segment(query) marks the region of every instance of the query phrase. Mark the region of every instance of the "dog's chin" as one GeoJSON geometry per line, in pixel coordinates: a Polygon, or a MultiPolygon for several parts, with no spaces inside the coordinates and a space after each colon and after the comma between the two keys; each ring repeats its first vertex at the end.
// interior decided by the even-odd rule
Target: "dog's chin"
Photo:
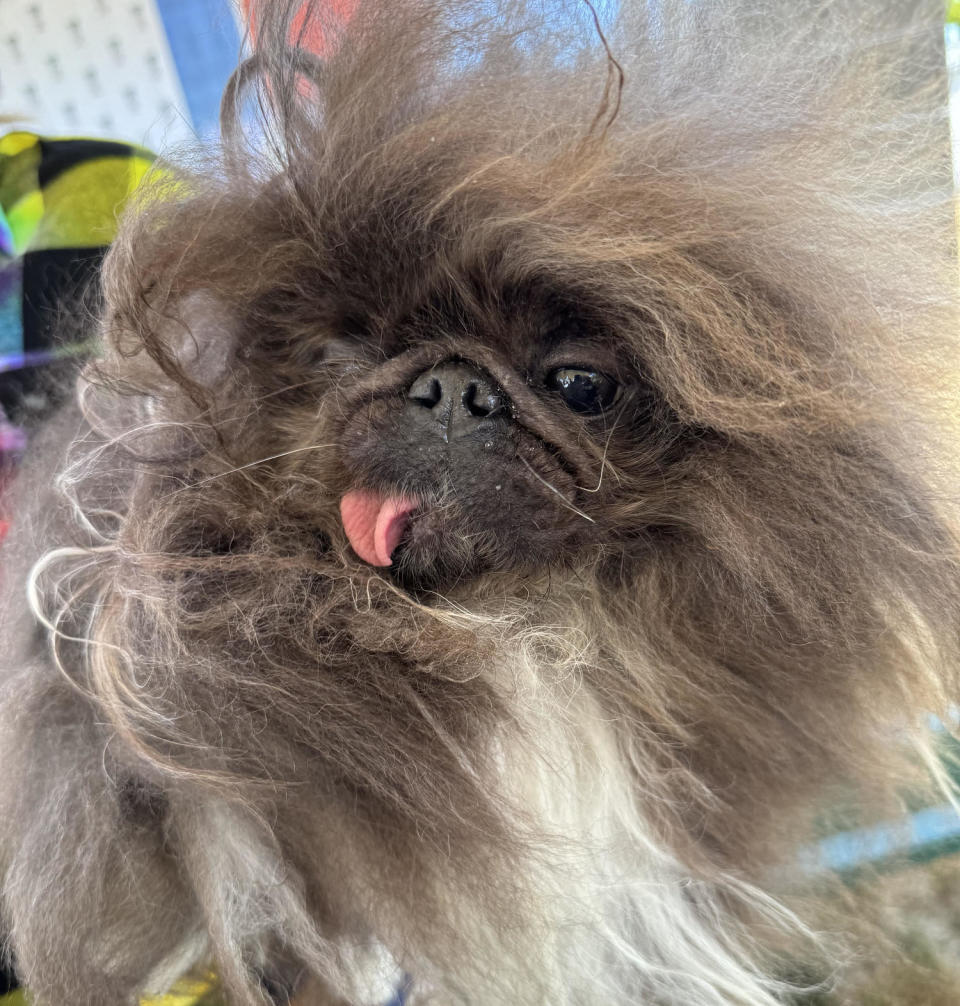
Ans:
{"type": "Polygon", "coordinates": [[[528,526],[523,534],[506,513],[491,513],[484,507],[471,506],[469,499],[459,502],[426,502],[412,512],[391,555],[391,563],[382,571],[399,587],[426,600],[434,594],[452,597],[473,593],[481,584],[502,584],[525,582],[544,570],[564,567],[582,551],[574,528],[562,518],[541,528],[528,526]]]}
{"type": "Polygon", "coordinates": [[[476,544],[480,532],[471,532],[462,526],[462,521],[450,519],[449,512],[436,508],[424,507],[414,512],[392,555],[392,563],[388,570],[390,577],[400,586],[412,593],[431,592],[448,593],[502,567],[502,563],[498,563],[481,553],[476,544]]]}

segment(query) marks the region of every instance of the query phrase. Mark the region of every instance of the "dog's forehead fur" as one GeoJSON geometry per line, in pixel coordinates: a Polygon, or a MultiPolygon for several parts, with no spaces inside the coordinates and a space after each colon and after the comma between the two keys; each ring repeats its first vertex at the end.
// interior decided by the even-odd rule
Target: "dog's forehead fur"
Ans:
{"type": "MultiPolygon", "coordinates": [[[[911,759],[892,734],[929,751],[923,727],[956,696],[958,586],[955,493],[956,274],[939,4],[623,3],[616,18],[572,2],[550,20],[532,3],[361,2],[349,25],[328,28],[325,62],[288,47],[295,4],[262,7],[257,48],[226,94],[222,163],[157,176],[107,258],[102,353],[85,368],[78,401],[45,435],[17,496],[25,513],[6,550],[0,804],[3,913],[20,971],[42,1004],[124,1002],[194,946],[211,954],[235,1003],[259,1003],[259,976],[310,973],[354,1003],[354,952],[382,947],[444,1004],[773,1004],[781,993],[749,926],[755,915],[793,925],[759,887],[808,833],[809,816],[851,781],[880,802],[911,759]],[[456,471],[444,505],[465,507],[461,538],[482,530],[488,563],[421,593],[362,562],[350,548],[337,506],[355,487],[402,490],[399,411],[417,373],[451,359],[482,367],[512,399],[525,436],[564,455],[553,491],[526,474],[514,504],[498,511],[456,471]],[[545,368],[596,364],[633,390],[633,410],[615,420],[574,415],[540,385],[545,368]],[[524,551],[532,509],[550,526],[549,547],[524,551]],[[268,117],[246,133],[243,103],[254,91],[268,117]]],[[[482,471],[520,468],[509,450],[482,471]]]]}

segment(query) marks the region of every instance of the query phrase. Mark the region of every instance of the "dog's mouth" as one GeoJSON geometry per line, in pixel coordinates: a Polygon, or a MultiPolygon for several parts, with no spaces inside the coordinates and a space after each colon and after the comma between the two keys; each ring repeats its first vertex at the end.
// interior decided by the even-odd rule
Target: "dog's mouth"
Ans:
{"type": "Polygon", "coordinates": [[[390,488],[353,487],[344,494],[339,505],[342,526],[352,551],[360,560],[383,571],[400,586],[411,591],[446,590],[487,573],[530,570],[569,560],[586,538],[581,512],[550,504],[533,476],[523,471],[511,475],[503,471],[486,493],[457,492],[449,488],[441,493],[402,491],[390,488]]]}
{"type": "Polygon", "coordinates": [[[479,554],[475,547],[476,535],[467,531],[468,518],[457,504],[449,501],[443,504],[433,498],[416,499],[412,496],[363,488],[350,490],[343,496],[340,506],[342,524],[350,545],[357,557],[372,566],[383,569],[398,584],[413,591],[445,588],[469,578],[484,570],[500,564],[492,556],[479,554]]]}
{"type": "Polygon", "coordinates": [[[579,506],[577,478],[561,452],[515,426],[499,430],[480,425],[469,435],[448,443],[401,437],[389,429],[376,440],[367,431],[359,442],[351,444],[346,490],[340,500],[340,517],[344,534],[355,556],[409,590],[444,590],[486,574],[534,570],[566,562],[595,539],[595,525],[579,506]]]}
{"type": "Polygon", "coordinates": [[[347,492],[341,500],[340,510],[343,527],[351,546],[358,557],[373,566],[387,567],[393,565],[393,556],[410,526],[412,517],[419,505],[416,500],[406,496],[382,493],[368,489],[354,489],[347,492]]]}

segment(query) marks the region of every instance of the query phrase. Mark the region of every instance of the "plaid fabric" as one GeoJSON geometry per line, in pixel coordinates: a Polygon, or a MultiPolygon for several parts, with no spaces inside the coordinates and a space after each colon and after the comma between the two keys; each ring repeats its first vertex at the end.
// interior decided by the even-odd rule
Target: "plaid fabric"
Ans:
{"type": "MultiPolygon", "coordinates": [[[[84,350],[90,329],[90,320],[99,303],[99,268],[105,251],[116,235],[118,215],[151,166],[154,156],[142,148],[120,143],[82,139],[48,139],[25,131],[0,136],[0,489],[25,447],[25,434],[7,418],[13,411],[34,422],[53,408],[41,364],[51,364],[84,350]]],[[[0,540],[6,529],[5,514],[0,513],[0,540]]]]}
{"type": "Polygon", "coordinates": [[[0,372],[44,362],[71,351],[70,339],[80,335],[83,323],[70,324],[72,312],[95,301],[99,262],[116,233],[117,216],[144,177],[154,158],[147,150],[126,144],[84,139],[47,139],[28,132],[16,132],[0,137],[0,372]]]}

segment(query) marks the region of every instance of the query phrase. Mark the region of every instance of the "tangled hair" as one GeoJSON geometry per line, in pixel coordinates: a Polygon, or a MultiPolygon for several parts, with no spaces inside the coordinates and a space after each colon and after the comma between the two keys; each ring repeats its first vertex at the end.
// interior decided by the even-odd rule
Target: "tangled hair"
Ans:
{"type": "Polygon", "coordinates": [[[281,2],[256,11],[256,44],[225,93],[222,157],[158,170],[105,262],[101,352],[79,379],[77,399],[43,435],[18,491],[20,523],[4,552],[0,838],[3,916],[16,966],[39,1006],[124,1004],[200,959],[212,959],[233,1004],[253,1006],[278,989],[372,1006],[406,973],[420,1001],[447,1004],[774,1004],[790,993],[775,977],[784,935],[805,925],[778,902],[814,813],[855,789],[869,814],[934,759],[925,724],[956,697],[958,584],[955,500],[956,270],[940,1],[804,4],[755,0],[625,2],[615,11],[584,3],[362,0],[348,23],[323,22],[321,59],[296,43],[323,15],[281,2]],[[501,514],[492,521],[473,483],[451,476],[431,490],[444,548],[432,567],[409,549],[391,571],[359,560],[337,509],[355,485],[425,495],[414,466],[377,447],[413,377],[442,359],[469,360],[494,377],[525,424],[508,459],[475,464],[508,466],[501,514]],[[568,412],[534,387],[522,361],[557,317],[579,347],[617,359],[631,389],[611,424],[568,412]]]}

